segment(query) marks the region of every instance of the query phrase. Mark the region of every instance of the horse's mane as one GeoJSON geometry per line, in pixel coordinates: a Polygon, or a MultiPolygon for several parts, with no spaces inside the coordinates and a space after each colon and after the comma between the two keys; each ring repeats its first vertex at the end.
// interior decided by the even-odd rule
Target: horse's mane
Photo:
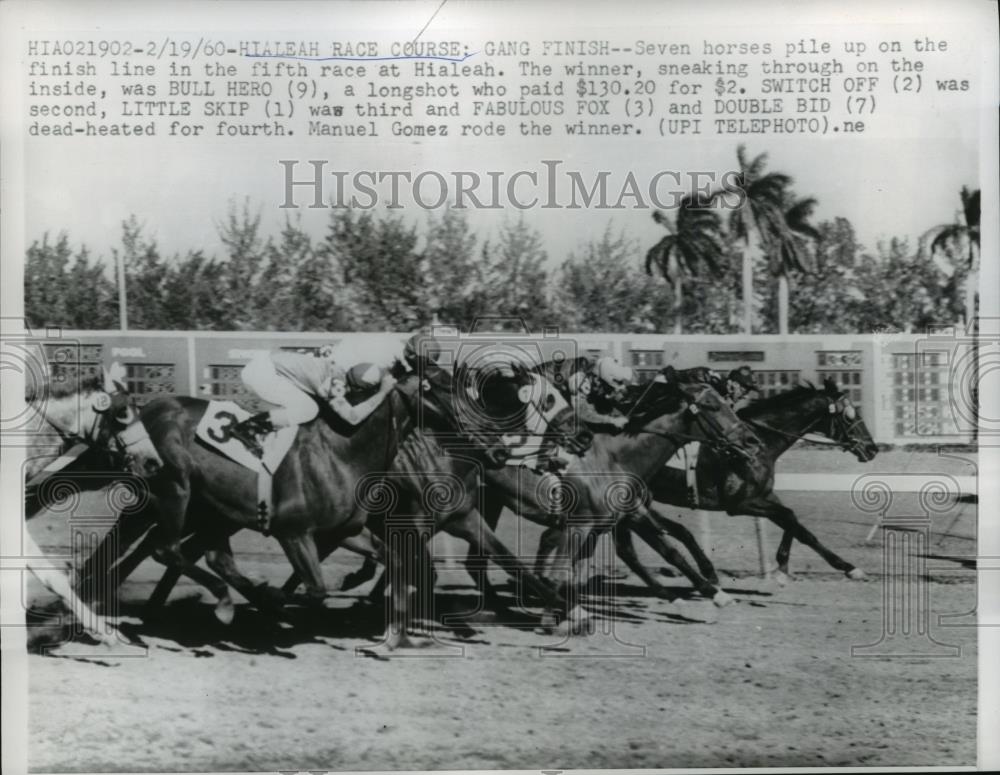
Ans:
{"type": "Polygon", "coordinates": [[[653,381],[644,385],[631,386],[625,399],[619,407],[627,412],[629,420],[628,429],[643,425],[665,414],[679,411],[681,396],[675,385],[657,381],[653,381]]]}
{"type": "Polygon", "coordinates": [[[779,392],[767,397],[755,400],[747,406],[739,410],[738,415],[752,417],[760,414],[788,407],[797,404],[804,399],[820,395],[827,395],[831,397],[839,397],[843,393],[830,394],[823,387],[819,387],[808,382],[798,385],[786,391],[779,392]]]}

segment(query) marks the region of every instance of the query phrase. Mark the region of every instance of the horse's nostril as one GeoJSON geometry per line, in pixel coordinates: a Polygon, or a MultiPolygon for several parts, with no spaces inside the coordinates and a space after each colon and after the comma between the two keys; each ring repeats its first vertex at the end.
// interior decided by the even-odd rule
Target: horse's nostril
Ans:
{"type": "Polygon", "coordinates": [[[146,474],[154,474],[159,471],[160,467],[161,467],[159,461],[148,459],[144,462],[143,467],[146,474]]]}

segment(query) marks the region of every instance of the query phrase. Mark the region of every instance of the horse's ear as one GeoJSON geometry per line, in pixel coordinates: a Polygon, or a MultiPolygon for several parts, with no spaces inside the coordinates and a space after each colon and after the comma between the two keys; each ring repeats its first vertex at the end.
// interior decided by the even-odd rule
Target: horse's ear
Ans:
{"type": "Polygon", "coordinates": [[[837,383],[831,378],[828,377],[824,379],[823,385],[827,394],[833,396],[839,396],[841,392],[837,383]]]}
{"type": "Polygon", "coordinates": [[[660,370],[660,375],[662,375],[665,381],[669,383],[673,383],[677,381],[677,375],[676,371],[672,365],[667,365],[660,370]]]}

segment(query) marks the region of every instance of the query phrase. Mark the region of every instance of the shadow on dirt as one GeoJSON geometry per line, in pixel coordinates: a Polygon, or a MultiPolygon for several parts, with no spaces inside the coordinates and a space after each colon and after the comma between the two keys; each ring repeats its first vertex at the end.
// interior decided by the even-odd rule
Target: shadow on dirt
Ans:
{"type": "MultiPolygon", "coordinates": [[[[136,644],[169,651],[188,652],[197,657],[210,657],[222,651],[295,659],[294,647],[306,644],[322,645],[343,652],[353,651],[359,639],[378,643],[387,626],[385,607],[363,595],[339,593],[327,598],[327,607],[305,604],[300,596],[291,596],[280,620],[245,603],[237,605],[235,619],[227,626],[216,619],[213,605],[198,596],[171,600],[153,617],[144,609],[144,600],[134,599],[120,602],[117,614],[121,633],[136,644]]],[[[432,600],[414,599],[414,633],[442,641],[470,644],[493,642],[502,630],[536,630],[542,622],[542,601],[524,593],[523,588],[509,579],[492,587],[493,594],[484,597],[473,588],[447,584],[436,589],[432,600]]],[[[683,580],[663,586],[665,596],[642,585],[596,575],[590,579],[578,600],[593,617],[637,625],[649,621],[687,625],[706,623],[697,605],[708,603],[683,580]],[[690,610],[663,610],[660,601],[691,601],[690,610]]],[[[86,642],[87,636],[75,632],[69,617],[56,603],[27,611],[28,649],[34,654],[76,638],[86,642]]],[[[772,593],[755,590],[726,590],[737,597],[769,598],[772,593]]]]}

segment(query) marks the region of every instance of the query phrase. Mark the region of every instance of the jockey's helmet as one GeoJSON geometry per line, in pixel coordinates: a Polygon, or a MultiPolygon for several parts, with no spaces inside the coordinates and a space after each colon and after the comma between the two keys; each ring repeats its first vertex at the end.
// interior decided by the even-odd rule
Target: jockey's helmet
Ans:
{"type": "Polygon", "coordinates": [[[731,371],[728,376],[728,380],[735,383],[745,390],[750,391],[757,389],[757,384],[752,371],[750,367],[745,365],[731,371]]]}
{"type": "Polygon", "coordinates": [[[415,368],[420,358],[424,357],[435,363],[439,361],[441,354],[441,345],[428,329],[422,329],[411,335],[407,341],[403,351],[404,358],[411,368],[415,368]]]}
{"type": "Polygon", "coordinates": [[[380,385],[383,375],[383,369],[375,364],[365,363],[361,363],[353,366],[347,371],[345,381],[349,390],[364,392],[370,391],[376,388],[380,385]]]}
{"type": "Polygon", "coordinates": [[[596,367],[597,376],[608,385],[614,388],[619,388],[629,384],[633,381],[633,374],[632,369],[619,363],[614,357],[606,356],[598,360],[596,367]]]}

